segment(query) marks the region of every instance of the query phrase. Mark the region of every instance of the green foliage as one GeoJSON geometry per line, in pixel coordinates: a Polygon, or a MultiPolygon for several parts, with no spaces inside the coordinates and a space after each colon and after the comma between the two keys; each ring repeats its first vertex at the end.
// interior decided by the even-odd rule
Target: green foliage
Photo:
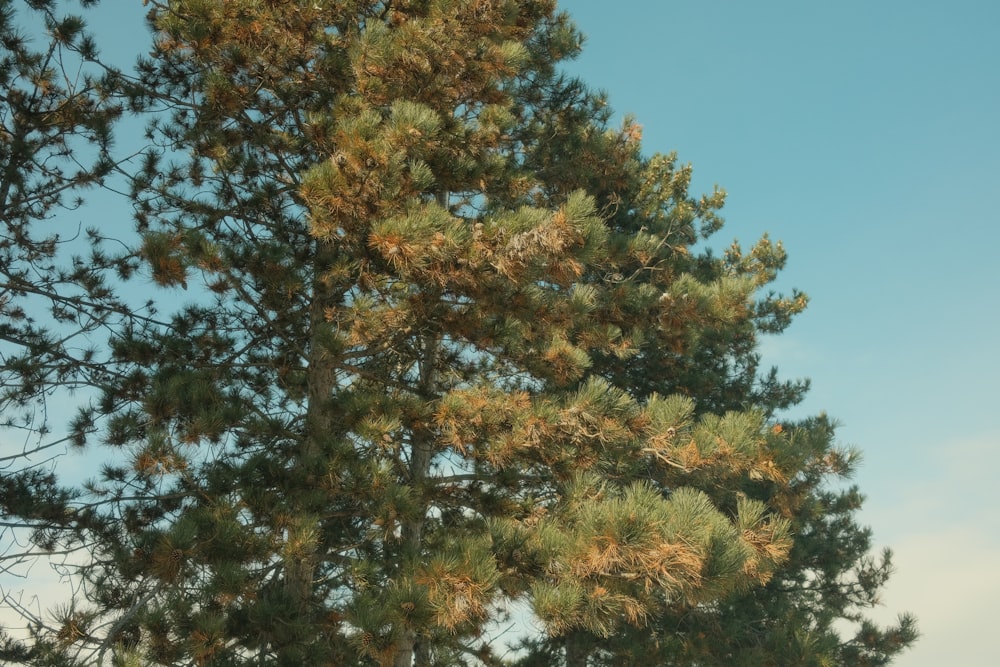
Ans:
{"type": "MultiPolygon", "coordinates": [[[[257,0],[150,0],[154,50],[129,74],[104,81],[150,122],[142,167],[128,179],[136,220],[135,250],[116,260],[100,255],[73,279],[91,291],[73,307],[108,314],[106,356],[91,355],[79,382],[96,393],[71,424],[73,442],[113,453],[99,477],[73,492],[31,469],[3,480],[3,511],[39,527],[38,546],[85,545],[88,557],[74,572],[82,594],[6,656],[33,664],[505,665],[489,636],[512,603],[528,606],[546,633],[526,639],[521,664],[791,664],[840,660],[881,664],[913,640],[912,625],[875,629],[861,615],[885,579],[889,562],[866,561],[870,537],[852,521],[861,497],[827,490],[825,477],[849,472],[850,457],[836,449],[826,420],[780,426],[775,415],[799,399],[806,386],[760,374],[757,335],[780,332],[805,305],[805,296],[763,293],[785,261],[784,249],[764,238],[745,255],[737,244],[718,257],[701,247],[722,225],[723,192],[691,197],[691,170],[671,156],[645,157],[633,119],[614,129],[604,99],[557,72],[559,61],[576,53],[581,38],[550,0],[261,3],[257,0]],[[102,289],[105,270],[151,276],[164,318],[137,317],[102,289]],[[845,642],[831,628],[839,618],[861,623],[859,636],[845,642]]],[[[94,123],[55,127],[55,136],[95,137],[101,158],[74,186],[100,182],[114,108],[94,107],[94,123]]],[[[79,22],[49,20],[51,39],[91,58],[79,22]]],[[[24,378],[19,401],[65,379],[11,363],[4,370],[24,378]]],[[[23,328],[24,364],[41,358],[23,328]]],[[[25,231],[47,211],[24,209],[25,231]]]]}
{"type": "Polygon", "coordinates": [[[51,220],[59,213],[80,207],[82,192],[103,182],[116,166],[109,155],[112,125],[121,113],[107,80],[99,80],[88,71],[72,69],[93,53],[93,46],[78,16],[57,17],[55,2],[31,2],[38,35],[21,28],[15,1],[0,1],[0,217],[4,230],[0,238],[0,335],[10,348],[4,352],[0,406],[7,416],[27,408],[48,393],[52,384],[70,385],[85,381],[86,366],[99,357],[88,338],[117,317],[109,311],[121,310],[121,304],[113,297],[106,275],[109,269],[128,274],[132,266],[127,257],[111,258],[101,249],[99,232],[87,232],[93,245],[89,257],[79,255],[78,228],[62,229],[51,220]]]}

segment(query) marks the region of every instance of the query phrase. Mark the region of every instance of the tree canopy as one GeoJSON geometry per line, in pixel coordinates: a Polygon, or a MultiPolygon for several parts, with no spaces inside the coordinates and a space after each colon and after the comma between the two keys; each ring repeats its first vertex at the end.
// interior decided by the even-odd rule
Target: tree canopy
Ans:
{"type": "Polygon", "coordinates": [[[76,486],[26,454],[14,456],[0,486],[0,507],[15,531],[31,530],[36,549],[11,561],[74,553],[63,565],[73,595],[47,617],[31,617],[29,638],[8,637],[4,659],[22,664],[313,665],[885,664],[916,638],[912,618],[882,629],[864,619],[890,569],[889,557],[870,559],[870,534],[853,520],[862,496],[827,482],[850,473],[857,454],[836,447],[832,423],[823,416],[794,423],[781,416],[808,388],[760,368],[759,336],[780,333],[807,304],[804,293],[776,294],[770,287],[786,260],[783,246],[769,239],[712,252],[725,194],[693,195],[690,165],[642,151],[640,126],[630,117],[616,125],[605,98],[559,68],[581,48],[581,36],[552,0],[148,0],[151,49],[133,68],[102,62],[93,38],[55,2],[0,0],[0,84],[10,104],[3,131],[4,321],[7,425],[37,432],[39,450],[66,441],[106,461],[90,482],[76,486]],[[133,232],[110,243],[98,228],[87,256],[67,256],[38,230],[65,223],[62,197],[94,185],[118,188],[134,209],[133,232]],[[12,416],[69,388],[86,396],[55,441],[41,421],[12,416]],[[114,123],[125,110],[146,122],[145,144],[127,158],[113,155],[114,123]],[[29,9],[40,14],[51,45],[35,53],[16,25],[29,9]],[[539,628],[514,651],[498,635],[521,616],[539,628]],[[89,74],[74,86],[52,58],[65,50],[89,74]],[[51,303],[52,326],[39,325],[16,300],[51,303]],[[144,281],[154,296],[139,309],[128,300],[128,286],[144,281]],[[96,158],[70,171],[85,144],[96,158]],[[858,633],[844,638],[836,624],[854,622],[858,633]]]}

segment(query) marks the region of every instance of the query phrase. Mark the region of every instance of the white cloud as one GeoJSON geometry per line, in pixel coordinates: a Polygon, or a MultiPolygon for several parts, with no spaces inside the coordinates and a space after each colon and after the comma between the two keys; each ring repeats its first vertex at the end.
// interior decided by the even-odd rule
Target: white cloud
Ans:
{"type": "Polygon", "coordinates": [[[915,613],[922,636],[914,648],[894,663],[900,667],[937,667],[941,665],[960,665],[964,667],[990,667],[996,664],[995,609],[1000,595],[1000,528],[994,495],[996,470],[1000,467],[1000,437],[991,435],[941,445],[931,452],[936,464],[926,478],[893,481],[895,488],[904,490],[895,500],[876,493],[872,499],[880,502],[867,507],[862,519],[872,524],[877,538],[885,539],[893,550],[896,573],[883,595],[885,606],[872,615],[885,622],[892,621],[900,610],[915,613]]]}
{"type": "Polygon", "coordinates": [[[917,616],[921,637],[916,646],[895,663],[900,667],[938,667],[942,665],[960,665],[964,667],[988,667],[996,664],[996,638],[993,634],[996,617],[996,602],[1000,597],[1000,579],[997,568],[1000,561],[1000,546],[991,534],[987,537],[966,526],[941,526],[893,544],[896,573],[886,588],[884,598],[886,605],[872,615],[885,622],[892,621],[899,611],[909,611],[917,616]]]}

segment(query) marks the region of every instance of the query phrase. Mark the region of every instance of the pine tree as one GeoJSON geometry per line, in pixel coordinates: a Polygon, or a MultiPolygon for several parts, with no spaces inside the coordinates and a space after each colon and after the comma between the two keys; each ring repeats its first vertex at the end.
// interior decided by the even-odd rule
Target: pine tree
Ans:
{"type": "Polygon", "coordinates": [[[871,532],[855,523],[863,499],[856,487],[838,489],[858,465],[858,452],[837,447],[832,423],[824,416],[795,423],[777,421],[781,411],[800,402],[809,383],[779,381],[776,368],[761,372],[757,342],[761,334],[780,334],[808,302],[797,290],[788,297],[765,289],[785,264],[785,250],[765,237],[747,252],[734,243],[718,258],[708,249],[696,254],[687,250],[720,230],[724,191],[700,199],[689,196],[690,166],[678,166],[675,155],[643,157],[635,140],[641,129],[629,118],[620,129],[608,128],[608,102],[579,81],[552,74],[542,85],[548,100],[537,104],[523,140],[531,168],[545,180],[545,191],[556,196],[579,187],[593,193],[609,227],[639,236],[658,224],[673,231],[681,249],[643,279],[675,293],[679,282],[690,297],[727,275],[751,280],[757,295],[749,308],[729,318],[703,318],[687,331],[678,322],[690,321],[694,308],[674,318],[627,359],[596,355],[591,370],[638,397],[680,394],[693,401],[695,415],[721,415],[753,406],[764,413],[775,434],[790,441],[784,468],[798,473],[778,484],[755,473],[724,474],[719,470],[656,480],[663,490],[682,485],[705,490],[719,507],[731,507],[741,498],[754,498],[790,521],[796,544],[765,586],[746,589],[706,605],[674,607],[643,628],[625,627],[612,638],[579,634],[572,649],[565,637],[528,640],[529,653],[519,664],[562,664],[570,651],[587,654],[588,664],[750,665],[771,664],[886,664],[916,640],[915,619],[903,614],[898,625],[880,629],[865,617],[864,611],[878,604],[878,594],[891,572],[891,553],[871,556],[871,532]],[[857,634],[842,638],[839,633],[852,624],[857,634]]]}
{"type": "MultiPolygon", "coordinates": [[[[76,223],[68,226],[60,219],[83,204],[82,192],[102,182],[116,166],[109,156],[111,126],[121,111],[107,87],[84,69],[84,63],[95,56],[96,48],[78,16],[57,17],[54,2],[31,2],[39,34],[18,27],[14,0],[0,1],[0,214],[4,230],[0,242],[0,317],[5,350],[0,408],[7,414],[30,405],[55,385],[73,384],[81,365],[87,365],[95,351],[88,351],[87,336],[104,326],[103,311],[117,307],[102,272],[117,266],[95,246],[92,257],[69,256],[74,237],[81,235],[76,223]]],[[[88,231],[88,238],[96,244],[100,239],[98,231],[88,231]]]]}
{"type": "Polygon", "coordinates": [[[163,297],[186,301],[166,322],[136,319],[114,329],[99,399],[78,414],[72,433],[116,458],[87,489],[87,520],[59,539],[86,539],[93,558],[79,570],[83,591],[48,634],[39,627],[33,649],[52,663],[431,665],[502,664],[502,650],[489,637],[514,603],[527,604],[548,633],[535,652],[574,667],[599,661],[618,637],[663,637],[675,660],[700,651],[676,618],[711,618],[736,596],[751,596],[796,558],[789,528],[818,520],[799,499],[830,445],[803,450],[798,430],[778,428],[773,412],[794,403],[805,387],[759,376],[754,344],[760,331],[777,331],[806,304],[803,294],[758,296],[784,262],[783,249],[765,239],[745,255],[736,245],[719,259],[694,247],[721,227],[722,192],[698,199],[688,196],[690,171],[668,157],[642,158],[636,123],[610,130],[604,101],[557,73],[558,62],[579,49],[579,36],[550,0],[407,0],[355,2],[228,0],[150,1],[155,48],[126,85],[132,107],[149,115],[152,147],[131,183],[142,262],[163,297]]]}
{"type": "MultiPolygon", "coordinates": [[[[129,555],[129,598],[157,661],[222,661],[269,655],[279,663],[368,660],[384,664],[427,664],[449,653],[474,652],[486,661],[490,650],[478,639],[503,600],[529,599],[552,632],[611,631],[623,616],[638,625],[667,595],[693,602],[764,577],[788,549],[783,524],[748,502],[726,516],[699,491],[662,493],[645,485],[645,468],[678,455],[674,433],[689,431],[707,449],[726,427],[735,431],[714,464],[766,468],[771,455],[760,415],[732,416],[732,424],[689,423],[688,404],[663,397],[641,402],[586,371],[594,354],[628,357],[651,322],[632,322],[614,306],[625,298],[632,312],[655,310],[661,293],[613,276],[621,265],[645,262],[611,235],[585,191],[544,200],[510,130],[519,123],[521,82],[576,44],[574,34],[548,3],[463,2],[270,5],[247,2],[189,2],[157,7],[158,51],[143,73],[147,94],[178,109],[153,132],[171,150],[136,183],[144,253],[158,283],[183,286],[198,273],[215,299],[186,309],[155,340],[125,339],[117,353],[148,368],[146,382],[130,389],[133,407],[113,415],[108,441],[133,450],[134,466],[117,472],[131,484],[147,483],[151,499],[125,509],[127,531],[114,551],[129,555]],[[166,480],[173,482],[172,505],[151,492],[166,480]],[[589,553],[603,539],[608,552],[589,553]]],[[[740,308],[749,284],[718,284],[720,308],[740,308]]],[[[111,570],[92,573],[100,586],[116,575],[111,570]]]]}
{"type": "MultiPolygon", "coordinates": [[[[66,447],[83,444],[98,428],[85,412],[73,421],[64,419],[65,406],[73,400],[86,405],[100,388],[121,380],[105,340],[120,330],[154,324],[152,304],[129,302],[117,289],[120,280],[134,274],[139,259],[106,228],[82,228],[83,208],[90,193],[111,183],[124,158],[114,155],[113,131],[123,112],[118,73],[98,62],[97,44],[86,31],[83,18],[55,0],[36,0],[24,3],[0,0],[0,251],[0,409],[5,447],[0,476],[0,512],[3,516],[0,563],[2,574],[29,578],[51,566],[69,573],[83,557],[93,555],[92,546],[109,524],[100,508],[102,500],[61,483],[53,471],[66,447]]],[[[6,663],[61,664],[65,646],[85,634],[93,616],[81,599],[70,601],[42,614],[5,581],[1,604],[7,621],[13,611],[22,613],[32,638],[26,643],[3,632],[0,657],[6,663]]]]}
{"type": "MultiPolygon", "coordinates": [[[[0,411],[4,448],[0,478],[0,511],[4,518],[0,549],[0,572],[24,577],[39,560],[60,559],[86,547],[70,536],[90,525],[88,513],[73,506],[74,492],[60,486],[50,468],[71,439],[52,404],[54,396],[108,382],[107,354],[98,344],[105,332],[149,315],[119,299],[113,288],[116,277],[129,274],[136,264],[127,253],[107,251],[103,230],[82,230],[77,213],[88,191],[100,186],[118,166],[112,155],[112,129],[122,112],[112,76],[94,63],[98,50],[79,16],[66,14],[58,2],[39,0],[28,3],[0,0],[0,297],[0,411]]],[[[4,660],[41,660],[42,648],[30,649],[5,636],[0,654],[4,660]]],[[[26,611],[18,598],[5,592],[0,605],[26,611]]],[[[90,428],[81,422],[76,436],[82,438],[90,428]]],[[[33,627],[39,631],[42,619],[32,618],[33,627]]]]}

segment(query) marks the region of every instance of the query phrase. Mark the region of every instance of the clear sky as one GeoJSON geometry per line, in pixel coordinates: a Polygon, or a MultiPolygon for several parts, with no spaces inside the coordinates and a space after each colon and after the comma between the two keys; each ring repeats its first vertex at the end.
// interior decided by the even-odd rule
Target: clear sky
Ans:
{"type": "Polygon", "coordinates": [[[694,166],[696,187],[707,192],[716,182],[730,193],[719,248],[736,237],[748,243],[765,231],[784,242],[791,256],[780,285],[800,287],[812,297],[810,307],[785,334],[766,343],[767,358],[789,377],[811,377],[814,389],[800,413],[826,411],[841,422],[840,439],[864,450],[864,463],[856,480],[869,498],[861,520],[872,526],[878,543],[893,548],[897,570],[878,616],[890,620],[902,609],[917,614],[923,639],[895,663],[901,667],[996,666],[995,624],[1000,587],[1000,508],[993,493],[1000,457],[997,331],[1000,327],[1000,219],[996,199],[1000,182],[1000,4],[994,0],[841,0],[833,3],[792,0],[561,0],[588,39],[573,72],[609,93],[613,108],[638,117],[647,151],[673,151],[694,166]]]}
{"type": "MultiPolygon", "coordinates": [[[[790,0],[561,0],[588,38],[583,56],[570,67],[592,85],[607,90],[614,108],[638,117],[647,151],[675,151],[695,168],[695,188],[707,191],[716,183],[728,190],[727,226],[715,239],[720,249],[736,237],[749,244],[764,232],[784,242],[791,256],[780,286],[802,288],[813,298],[810,307],[785,334],[765,343],[766,356],[788,377],[811,377],[814,390],[796,415],[826,411],[842,422],[841,439],[864,450],[866,460],[856,480],[870,498],[861,519],[873,527],[877,542],[895,550],[897,571],[878,616],[887,621],[904,609],[917,614],[923,636],[917,647],[897,660],[900,667],[991,667],[997,662],[993,624],[1000,591],[1000,513],[992,493],[1000,463],[1000,434],[997,381],[1000,359],[994,343],[1000,324],[1000,215],[994,200],[1000,179],[1000,3],[995,0],[841,0],[837,2],[790,0]]],[[[101,45],[106,55],[130,61],[146,42],[140,0],[105,0],[93,18],[94,27],[117,38],[101,45]]]]}

